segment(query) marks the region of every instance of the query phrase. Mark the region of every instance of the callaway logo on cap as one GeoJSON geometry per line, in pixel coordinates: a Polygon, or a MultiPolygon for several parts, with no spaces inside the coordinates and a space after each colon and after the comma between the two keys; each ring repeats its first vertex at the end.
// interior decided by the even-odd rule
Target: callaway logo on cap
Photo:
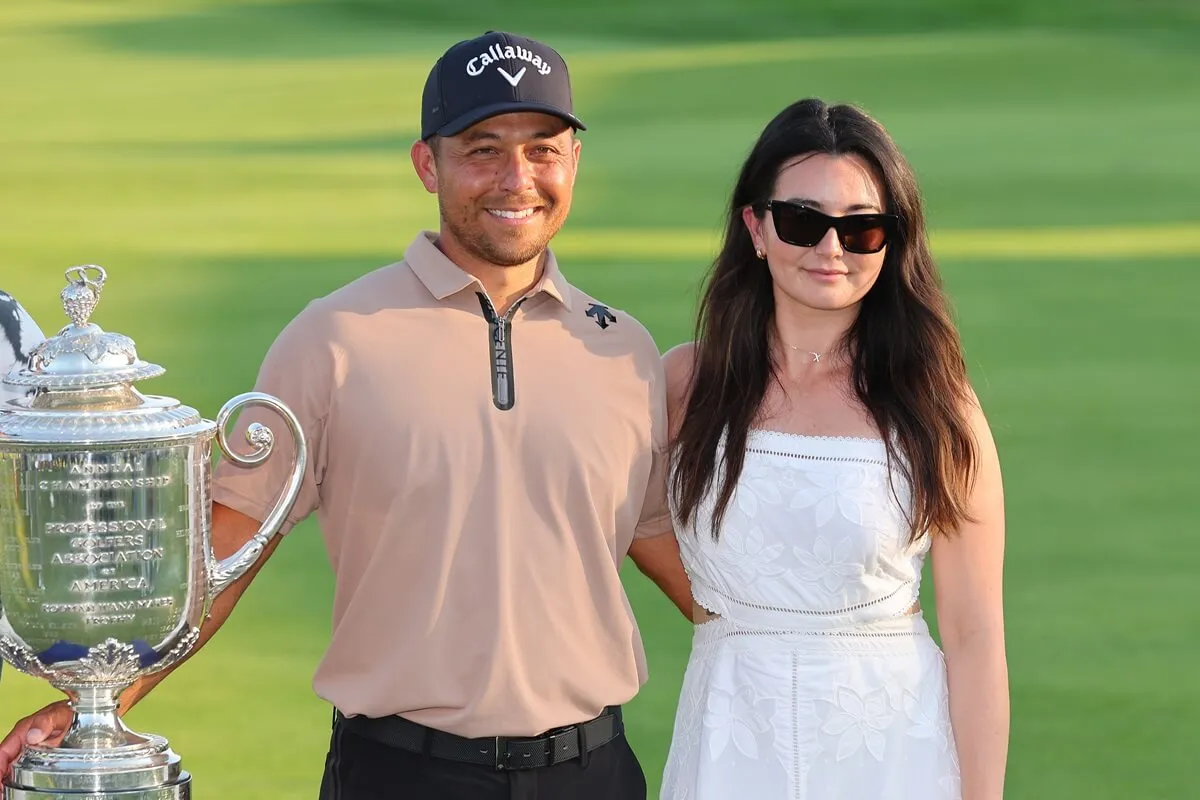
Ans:
{"type": "Polygon", "coordinates": [[[453,136],[483,120],[499,114],[522,111],[541,112],[559,117],[576,129],[582,130],[586,128],[573,112],[570,83],[566,63],[555,50],[537,41],[503,32],[488,32],[484,36],[455,44],[435,64],[425,84],[422,100],[422,140],[435,135],[453,136]]]}

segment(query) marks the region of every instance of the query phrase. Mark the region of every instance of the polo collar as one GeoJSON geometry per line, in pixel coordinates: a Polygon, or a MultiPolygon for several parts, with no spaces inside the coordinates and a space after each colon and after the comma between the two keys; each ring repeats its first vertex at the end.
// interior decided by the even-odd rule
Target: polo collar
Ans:
{"type": "MultiPolygon", "coordinates": [[[[405,261],[416,276],[433,296],[441,301],[473,285],[479,286],[478,280],[455,264],[436,246],[437,234],[431,231],[422,231],[405,251],[405,261]]],[[[570,285],[560,270],[553,252],[547,249],[542,277],[530,292],[530,296],[543,292],[554,298],[569,311],[572,309],[570,285]]]]}

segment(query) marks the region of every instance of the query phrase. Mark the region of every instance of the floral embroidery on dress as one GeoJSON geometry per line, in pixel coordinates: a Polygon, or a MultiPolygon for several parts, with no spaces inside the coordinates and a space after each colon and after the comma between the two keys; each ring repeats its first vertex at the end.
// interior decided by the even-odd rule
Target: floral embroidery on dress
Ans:
{"type": "Polygon", "coordinates": [[[800,564],[799,575],[808,582],[819,583],[828,593],[835,593],[842,589],[847,580],[860,577],[865,573],[863,561],[852,558],[853,541],[848,537],[841,540],[836,547],[831,546],[825,537],[817,537],[810,553],[799,547],[793,548],[793,553],[800,564]]]}
{"type": "MultiPolygon", "coordinates": [[[[928,668],[922,671],[922,679],[917,687],[905,687],[901,701],[904,712],[911,724],[907,734],[912,737],[935,741],[942,752],[946,752],[951,747],[948,724],[949,716],[949,699],[944,685],[934,670],[928,668]]],[[[934,666],[940,667],[941,663],[939,659],[934,666]]]]}
{"type": "Polygon", "coordinates": [[[774,700],[757,697],[753,687],[747,683],[732,693],[715,690],[709,696],[704,722],[710,733],[709,745],[711,758],[716,759],[720,757],[731,740],[740,752],[746,756],[755,759],[759,758],[758,737],[771,730],[770,719],[774,713],[774,700]]]}
{"type": "Polygon", "coordinates": [[[748,517],[753,519],[759,512],[761,503],[772,505],[780,505],[784,501],[777,482],[764,478],[755,478],[747,476],[739,484],[734,496],[736,507],[748,517]]]}
{"type": "Polygon", "coordinates": [[[883,732],[890,726],[895,716],[889,706],[886,688],[880,687],[863,696],[849,687],[838,686],[835,695],[835,707],[820,729],[824,732],[838,738],[837,760],[841,761],[853,755],[864,745],[869,753],[878,761],[883,761],[886,740],[883,732]]]}
{"type": "Polygon", "coordinates": [[[792,509],[814,509],[816,523],[818,527],[828,524],[834,517],[835,512],[839,513],[849,522],[860,525],[867,521],[865,510],[877,504],[878,493],[871,484],[868,471],[865,467],[858,465],[839,465],[832,469],[825,465],[825,469],[809,469],[806,478],[812,486],[797,491],[791,502],[792,509]]]}
{"type": "Polygon", "coordinates": [[[763,532],[757,527],[751,527],[745,535],[722,543],[719,552],[732,571],[731,578],[738,582],[751,582],[760,577],[776,577],[784,573],[784,568],[775,562],[783,554],[785,547],[783,543],[777,542],[769,546],[765,545],[763,532]]]}

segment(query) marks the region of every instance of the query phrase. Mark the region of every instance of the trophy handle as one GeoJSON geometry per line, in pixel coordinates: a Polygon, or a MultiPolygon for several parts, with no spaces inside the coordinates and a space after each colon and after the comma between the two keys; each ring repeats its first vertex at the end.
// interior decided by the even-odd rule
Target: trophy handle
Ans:
{"type": "Polygon", "coordinates": [[[278,531],[298,497],[307,460],[305,436],[297,418],[281,401],[271,395],[250,391],[232,398],[222,408],[216,418],[218,447],[227,459],[242,466],[252,467],[263,463],[270,455],[274,446],[274,435],[270,429],[258,423],[251,424],[246,431],[246,441],[256,449],[247,455],[238,454],[231,448],[225,431],[232,416],[247,406],[264,406],[274,409],[282,416],[290,429],[295,442],[295,453],[290,476],[278,501],[255,535],[232,556],[214,564],[210,572],[209,593],[210,601],[241,577],[257,562],[269,541],[278,531]]]}

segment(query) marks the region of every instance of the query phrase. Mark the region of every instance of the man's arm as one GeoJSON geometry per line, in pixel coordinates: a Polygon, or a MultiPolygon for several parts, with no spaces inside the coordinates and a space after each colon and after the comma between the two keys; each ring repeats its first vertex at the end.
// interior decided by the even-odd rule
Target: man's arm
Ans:
{"type": "MultiPolygon", "coordinates": [[[[277,535],[268,540],[262,555],[242,577],[233,583],[214,600],[209,615],[203,622],[197,645],[186,658],[168,669],[143,678],[136,682],[121,696],[120,713],[125,714],[151,690],[208,642],[223,625],[246,590],[278,546],[284,537],[277,535]]],[[[253,518],[218,503],[213,503],[213,554],[219,560],[231,556],[257,533],[261,523],[253,518]]]]}
{"type": "MultiPolygon", "coordinates": [[[[0,776],[6,775],[26,744],[57,746],[64,736],[73,716],[68,702],[64,700],[52,704],[20,721],[0,744],[0,776]]],[[[261,557],[245,575],[231,585],[213,603],[210,614],[202,623],[199,640],[189,657],[205,645],[222,626],[241,597],[283,538],[275,535],[267,544],[261,557]]],[[[229,557],[256,534],[261,523],[246,515],[222,505],[213,504],[213,554],[219,559],[229,557]]],[[[168,669],[140,679],[120,696],[120,714],[124,714],[180,665],[182,661],[168,669]]]]}
{"type": "Polygon", "coordinates": [[[689,621],[693,621],[693,602],[689,579],[681,562],[677,539],[672,531],[658,536],[635,539],[629,548],[629,555],[643,575],[655,583],[689,621]]]}
{"type": "Polygon", "coordinates": [[[654,498],[654,512],[646,526],[646,535],[635,538],[628,553],[641,572],[653,581],[679,609],[688,620],[694,622],[704,621],[708,614],[693,603],[689,578],[683,565],[669,510],[669,450],[681,423],[689,390],[694,359],[694,346],[689,343],[673,347],[661,358],[665,420],[660,420],[666,429],[662,450],[656,457],[651,479],[651,494],[654,498]]]}

